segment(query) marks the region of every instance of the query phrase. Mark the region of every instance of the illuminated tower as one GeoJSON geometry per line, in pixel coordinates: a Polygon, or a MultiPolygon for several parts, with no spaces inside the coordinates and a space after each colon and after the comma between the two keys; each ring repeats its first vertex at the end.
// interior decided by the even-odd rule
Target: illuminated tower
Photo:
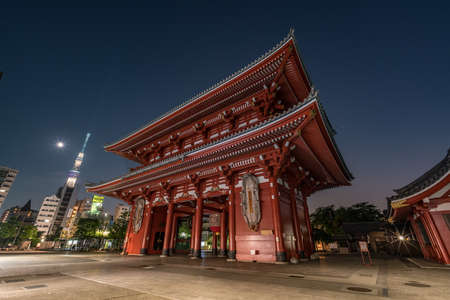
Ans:
{"type": "Polygon", "coordinates": [[[87,133],[81,152],[79,152],[75,160],[73,168],[69,172],[68,177],[66,183],[63,188],[61,193],[60,200],[58,208],[57,213],[54,219],[54,222],[51,229],[51,233],[55,233],[62,224],[66,216],[67,209],[72,198],[73,193],[75,189],[76,183],[80,173],[80,169],[82,164],[87,143],[91,134],[87,133]]]}

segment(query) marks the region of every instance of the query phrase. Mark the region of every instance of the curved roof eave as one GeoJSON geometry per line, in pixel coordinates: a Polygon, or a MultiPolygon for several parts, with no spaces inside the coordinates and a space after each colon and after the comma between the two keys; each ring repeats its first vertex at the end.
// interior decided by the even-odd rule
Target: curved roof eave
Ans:
{"type": "Polygon", "coordinates": [[[120,140],[108,145],[103,146],[106,151],[114,151],[114,148],[127,140],[131,139],[135,136],[145,132],[145,130],[160,121],[174,114],[181,109],[194,102],[207,94],[211,93],[235,79],[271,56],[291,41],[292,41],[302,69],[310,86],[312,86],[309,74],[306,69],[301,58],[294,35],[294,31],[291,29],[288,35],[274,47],[258,58],[246,66],[235,72],[223,80],[217,83],[211,87],[196,95],[172,109],[156,118],[145,125],[129,134],[120,140]]]}
{"type": "Polygon", "coordinates": [[[336,132],[332,126],[324,109],[319,99],[317,99],[317,104],[319,108],[319,111],[326,129],[328,135],[338,159],[341,165],[344,174],[349,182],[354,179],[354,177],[347,166],[340,151],[334,138],[334,136],[336,132]]]}
{"type": "Polygon", "coordinates": [[[434,176],[440,172],[447,171],[450,169],[450,149],[449,149],[446,156],[429,170],[419,177],[408,184],[400,188],[393,190],[398,194],[402,194],[406,193],[410,190],[416,186],[424,183],[428,179],[433,176],[434,176]]]}
{"type": "MultiPolygon", "coordinates": [[[[441,177],[433,183],[425,188],[413,194],[409,195],[405,195],[404,197],[396,199],[393,199],[391,196],[391,205],[402,204],[410,199],[411,199],[421,194],[426,193],[426,192],[442,182],[444,180],[450,175],[450,171],[446,171],[448,172],[443,176],[441,177]]],[[[411,204],[409,203],[407,204],[405,204],[405,206],[411,204]]],[[[426,197],[428,196],[423,196],[426,197]]]]}
{"type": "Polygon", "coordinates": [[[299,104],[295,107],[292,107],[285,111],[285,113],[275,116],[273,118],[265,120],[253,126],[230,135],[225,137],[221,139],[188,151],[175,156],[153,164],[147,166],[143,168],[115,178],[97,185],[93,185],[87,186],[89,190],[93,191],[106,186],[116,183],[118,183],[122,180],[148,171],[171,163],[178,160],[183,159],[188,155],[194,154],[200,151],[203,151],[216,146],[222,143],[227,142],[230,140],[263,128],[279,121],[286,117],[287,117],[298,111],[305,109],[309,105],[313,104],[317,102],[317,98],[310,98],[299,104]]]}

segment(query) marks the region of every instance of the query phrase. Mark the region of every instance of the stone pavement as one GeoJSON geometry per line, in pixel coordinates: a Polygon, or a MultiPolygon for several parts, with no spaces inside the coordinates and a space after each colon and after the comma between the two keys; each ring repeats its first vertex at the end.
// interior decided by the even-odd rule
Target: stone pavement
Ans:
{"type": "Polygon", "coordinates": [[[406,258],[406,260],[416,265],[417,267],[427,269],[446,269],[450,270],[450,265],[446,265],[440,264],[439,263],[423,259],[424,258],[406,258]]]}
{"type": "Polygon", "coordinates": [[[402,261],[396,258],[374,259],[374,266],[361,266],[358,256],[331,256],[315,261],[303,262],[297,265],[286,265],[228,262],[224,259],[212,258],[192,260],[184,256],[162,258],[158,256],[126,257],[116,255],[100,254],[59,255],[53,254],[46,255],[0,256],[0,299],[134,299],[343,299],[347,300],[356,299],[449,299],[450,291],[450,270],[417,268],[414,264],[402,261]]]}

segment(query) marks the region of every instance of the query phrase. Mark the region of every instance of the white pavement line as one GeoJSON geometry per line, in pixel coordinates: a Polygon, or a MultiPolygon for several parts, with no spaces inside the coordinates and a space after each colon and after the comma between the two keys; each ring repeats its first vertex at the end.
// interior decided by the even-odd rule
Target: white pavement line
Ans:
{"type": "Polygon", "coordinates": [[[52,266],[62,266],[75,264],[79,264],[90,263],[88,264],[97,263],[101,263],[98,261],[94,261],[90,262],[71,262],[63,263],[45,264],[35,264],[19,266],[15,265],[16,266],[7,267],[3,267],[4,271],[5,269],[18,268],[28,268],[33,267],[52,266]]]}
{"type": "Polygon", "coordinates": [[[137,292],[150,295],[153,296],[161,297],[166,299],[175,300],[182,300],[178,298],[169,297],[165,295],[155,293],[137,289],[128,287],[127,286],[115,285],[101,280],[95,279],[90,278],[72,274],[68,273],[60,273],[67,276],[68,276],[77,278],[94,282],[114,287],[118,287],[137,292]]]}
{"type": "MultiPolygon", "coordinates": [[[[230,273],[253,274],[257,273],[260,274],[261,272],[260,270],[256,270],[236,269],[224,267],[219,267],[206,265],[204,266],[191,265],[177,264],[170,263],[168,264],[162,264],[165,266],[173,266],[188,269],[195,269],[209,271],[208,268],[211,268],[217,271],[229,272],[230,273]]],[[[300,277],[300,276],[304,278],[306,275],[298,273],[294,273],[272,272],[262,272],[267,276],[273,276],[277,277],[281,276],[284,277],[296,276],[300,277]]]]}
{"type": "MultiPolygon", "coordinates": [[[[265,276],[279,278],[297,278],[305,281],[328,282],[344,284],[363,284],[367,286],[376,286],[376,284],[369,284],[366,282],[361,282],[361,280],[351,280],[351,276],[343,278],[333,277],[335,276],[317,275],[307,275],[299,273],[294,273],[274,272],[266,271],[262,273],[260,270],[255,270],[235,269],[223,267],[207,266],[188,265],[180,264],[176,264],[170,263],[168,264],[162,264],[165,266],[171,266],[189,269],[207,270],[207,268],[213,268],[217,271],[220,271],[238,274],[260,274],[261,276],[265,276]]],[[[362,270],[357,270],[353,275],[357,273],[362,270]]],[[[357,278],[360,278],[359,274],[357,278]]],[[[376,281],[376,275],[375,278],[376,281]]]]}
{"type": "Polygon", "coordinates": [[[378,265],[378,272],[376,282],[376,284],[380,286],[381,288],[380,292],[380,296],[385,297],[389,297],[388,280],[388,266],[386,260],[383,260],[381,264],[378,265]]]}
{"type": "Polygon", "coordinates": [[[441,269],[450,270],[450,265],[440,267],[436,266],[424,266],[420,264],[421,263],[415,261],[414,259],[410,258],[405,258],[409,261],[418,267],[422,269],[441,269]]]}

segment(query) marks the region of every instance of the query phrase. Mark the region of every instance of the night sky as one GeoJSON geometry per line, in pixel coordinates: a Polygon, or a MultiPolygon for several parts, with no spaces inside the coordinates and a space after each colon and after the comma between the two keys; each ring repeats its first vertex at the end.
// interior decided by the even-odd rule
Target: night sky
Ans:
{"type": "MultiPolygon", "coordinates": [[[[18,169],[20,173],[0,211],[17,204],[23,205],[31,197],[33,208],[39,208],[44,197],[53,193],[63,184],[87,132],[92,132],[81,171],[80,182],[98,182],[125,174],[134,163],[103,150],[104,145],[117,140],[249,63],[284,38],[292,26],[305,64],[332,124],[338,133],[336,139],[347,165],[355,177],[352,186],[320,192],[311,197],[309,203],[311,212],[318,206],[332,204],[344,206],[363,201],[369,201],[384,209],[386,205],[385,197],[392,194],[392,189],[405,185],[422,174],[443,158],[450,144],[450,82],[450,6],[442,7],[426,2],[362,1],[363,3],[347,1],[292,1],[248,2],[214,1],[146,2],[147,7],[112,6],[114,2],[108,1],[96,7],[68,7],[42,6],[42,1],[34,1],[34,7],[20,3],[20,7],[7,7],[4,0],[0,6],[0,71],[5,72],[0,82],[1,137],[0,164],[18,169]],[[60,151],[54,146],[58,139],[68,144],[60,151]]],[[[111,211],[118,200],[107,199],[106,208],[111,211]]],[[[87,194],[81,188],[78,199],[87,194]]]]}

